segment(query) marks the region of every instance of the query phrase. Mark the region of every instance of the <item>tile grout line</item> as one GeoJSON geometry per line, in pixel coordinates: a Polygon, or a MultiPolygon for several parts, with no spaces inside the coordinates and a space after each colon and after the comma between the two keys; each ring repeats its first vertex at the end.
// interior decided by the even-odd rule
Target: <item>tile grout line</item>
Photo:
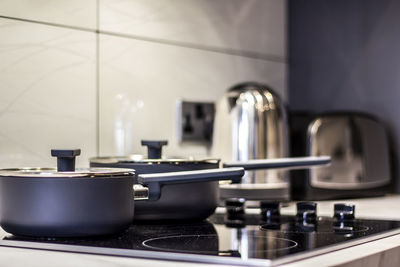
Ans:
{"type": "Polygon", "coordinates": [[[96,0],[96,53],[96,71],[95,69],[96,75],[96,127],[96,155],[99,156],[100,146],[100,61],[99,63],[100,57],[100,50],[99,52],[100,47],[99,22],[99,14],[100,16],[99,7],[99,0],[96,0]]]}
{"type": "Polygon", "coordinates": [[[105,35],[124,38],[150,42],[168,45],[176,46],[204,51],[219,53],[237,56],[250,58],[286,64],[288,60],[284,57],[275,55],[269,55],[256,52],[240,50],[225,48],[214,47],[210,46],[198,45],[190,43],[173,41],[169,40],[150,37],[147,37],[130,34],[117,33],[103,30],[99,30],[99,33],[105,35]]]}
{"type": "MultiPolygon", "coordinates": [[[[149,37],[139,36],[136,35],[119,33],[101,30],[99,29],[99,25],[98,16],[96,19],[96,29],[93,29],[75,26],[66,25],[55,23],[45,22],[33,20],[12,17],[4,16],[0,15],[0,18],[19,21],[25,22],[45,25],[76,30],[81,31],[90,32],[94,33],[98,35],[100,34],[117,37],[137,40],[150,42],[181,47],[194,49],[199,50],[231,55],[262,60],[279,63],[287,64],[288,62],[287,57],[274,55],[270,54],[264,54],[256,52],[217,47],[201,45],[183,42],[174,41],[149,37]]],[[[98,7],[97,8],[97,12],[99,12],[98,7]]]]}
{"type": "Polygon", "coordinates": [[[57,23],[41,21],[34,20],[21,18],[16,17],[12,17],[1,15],[0,14],[0,18],[24,22],[38,24],[49,26],[64,28],[76,30],[80,31],[91,32],[92,32],[94,33],[98,31],[93,29],[83,27],[68,25],[61,24],[57,23]]]}

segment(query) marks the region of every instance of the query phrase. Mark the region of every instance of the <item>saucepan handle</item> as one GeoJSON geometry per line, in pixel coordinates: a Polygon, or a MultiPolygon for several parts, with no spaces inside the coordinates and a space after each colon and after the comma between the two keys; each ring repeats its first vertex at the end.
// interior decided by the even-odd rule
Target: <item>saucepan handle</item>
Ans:
{"type": "Polygon", "coordinates": [[[306,169],[314,166],[325,165],[329,164],[331,161],[331,156],[312,156],[310,157],[298,157],[286,158],[264,159],[260,159],[244,161],[243,162],[239,161],[233,162],[223,163],[223,167],[241,167],[247,170],[270,169],[284,168],[287,169],[306,169]]]}
{"type": "Polygon", "coordinates": [[[138,183],[148,188],[148,200],[156,200],[160,198],[161,190],[162,185],[173,184],[183,184],[197,182],[205,182],[226,180],[230,180],[234,183],[240,183],[241,179],[244,174],[244,168],[221,168],[219,169],[211,169],[191,171],[170,172],[162,173],[142,174],[138,175],[138,183]]]}

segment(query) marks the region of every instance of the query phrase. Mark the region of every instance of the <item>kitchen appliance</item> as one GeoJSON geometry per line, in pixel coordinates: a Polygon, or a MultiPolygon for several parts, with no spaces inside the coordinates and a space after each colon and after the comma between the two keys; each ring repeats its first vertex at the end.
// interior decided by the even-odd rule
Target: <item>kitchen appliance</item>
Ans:
{"type": "Polygon", "coordinates": [[[161,220],[203,220],[212,214],[217,206],[219,198],[217,181],[228,179],[239,183],[245,169],[239,168],[226,168],[205,170],[139,175],[137,179],[140,184],[134,184],[134,169],[108,168],[75,169],[75,157],[80,154],[80,149],[75,150],[52,150],[52,156],[56,156],[58,164],[57,169],[47,168],[32,168],[6,169],[0,170],[0,225],[6,231],[15,235],[45,237],[72,237],[115,234],[122,231],[128,227],[134,218],[134,204],[143,203],[143,207],[149,206],[146,214],[147,218],[161,220]]]}
{"type": "MultiPolygon", "coordinates": [[[[231,87],[217,105],[213,141],[213,155],[220,155],[224,161],[246,161],[256,159],[264,159],[288,157],[288,133],[286,109],[282,100],[272,89],[265,85],[253,82],[247,82],[231,87]]],[[[285,200],[289,199],[289,188],[288,172],[281,170],[254,170],[247,171],[240,184],[230,185],[222,183],[220,186],[221,192],[221,198],[241,197],[251,200],[255,200],[278,199],[285,200]]]]}
{"type": "MultiPolygon", "coordinates": [[[[207,217],[213,212],[219,201],[219,195],[218,182],[214,181],[207,184],[204,183],[200,186],[196,184],[170,184],[164,187],[160,199],[156,201],[144,201],[135,203],[135,220],[172,219],[189,219],[188,214],[193,213],[193,218],[199,218],[199,211],[192,209],[191,202],[181,201],[181,192],[190,190],[189,198],[197,199],[208,194],[207,201],[203,200],[204,212],[203,218],[207,217]],[[206,203],[211,208],[205,209],[206,203]]],[[[148,172],[153,179],[157,178],[160,183],[164,181],[171,175],[167,172],[180,172],[190,170],[202,170],[219,168],[220,164],[220,159],[205,159],[201,160],[183,159],[166,159],[161,157],[162,153],[162,147],[167,144],[167,141],[153,141],[143,140],[142,145],[148,146],[148,159],[136,159],[133,157],[98,157],[90,159],[90,167],[96,167],[119,168],[133,168],[138,176],[136,183],[142,183],[141,177],[148,177],[148,172]]],[[[225,167],[239,167],[248,170],[253,170],[277,168],[308,168],[311,166],[328,164],[330,161],[329,157],[309,157],[287,158],[255,160],[236,162],[227,162],[222,165],[225,167]]]]}
{"type": "Polygon", "coordinates": [[[356,112],[337,112],[317,115],[302,113],[294,113],[291,117],[292,157],[304,153],[309,156],[328,155],[333,159],[331,163],[327,168],[301,171],[293,173],[291,181],[293,198],[301,200],[313,200],[343,198],[380,196],[388,192],[391,180],[389,141],[384,125],[376,118],[368,114],[356,112]]]}
{"type": "Polygon", "coordinates": [[[193,223],[181,222],[174,224],[133,224],[125,232],[118,235],[98,238],[56,238],[48,239],[19,237],[0,232],[0,246],[5,246],[106,255],[192,262],[236,265],[247,266],[275,266],[330,252],[363,243],[400,233],[400,221],[368,220],[355,218],[355,206],[341,203],[334,205],[334,217],[319,217],[316,203],[305,202],[297,204],[297,213],[293,215],[282,215],[280,209],[280,203],[274,202],[262,202],[261,210],[256,209],[252,210],[244,208],[245,203],[240,199],[229,199],[227,203],[226,213],[216,213],[206,221],[193,223]]]}

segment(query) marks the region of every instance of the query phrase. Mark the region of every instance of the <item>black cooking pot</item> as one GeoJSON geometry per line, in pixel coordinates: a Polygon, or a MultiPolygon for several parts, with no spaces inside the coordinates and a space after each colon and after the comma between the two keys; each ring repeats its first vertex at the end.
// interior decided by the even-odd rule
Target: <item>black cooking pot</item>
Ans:
{"type": "MultiPolygon", "coordinates": [[[[168,159],[161,158],[162,151],[162,147],[168,143],[166,140],[158,141],[150,141],[144,140],[140,143],[148,147],[148,158],[146,159],[138,155],[119,157],[100,157],[90,158],[90,167],[97,167],[120,168],[133,168],[136,172],[136,177],[141,174],[173,172],[193,170],[214,169],[219,168],[221,164],[220,159],[199,159],[201,160],[168,158],[168,159]]],[[[318,157],[304,157],[286,158],[264,159],[260,159],[244,161],[227,162],[222,164],[223,167],[241,167],[246,170],[273,169],[279,168],[294,169],[309,168],[313,166],[329,164],[331,160],[329,156],[320,156],[318,157]]]]}
{"type": "MultiPolygon", "coordinates": [[[[162,195],[162,189],[168,186],[180,186],[179,198],[170,199],[168,204],[174,219],[179,212],[180,218],[189,219],[203,219],[213,212],[216,206],[210,198],[214,200],[217,190],[206,191],[214,186],[216,180],[231,180],[239,182],[244,173],[243,168],[228,168],[215,170],[195,171],[154,175],[139,177],[142,187],[135,192],[139,185],[134,185],[134,170],[118,168],[111,169],[103,168],[75,169],[75,157],[80,154],[80,150],[52,150],[52,155],[58,157],[58,168],[36,168],[6,169],[0,170],[0,225],[6,231],[15,235],[51,237],[71,237],[115,234],[125,229],[131,224],[134,216],[133,194],[146,192],[150,201],[143,197],[136,202],[158,201],[162,195]],[[191,195],[196,187],[196,196],[191,195]],[[183,210],[181,204],[185,202],[183,210]]],[[[168,211],[163,212],[168,218],[168,211]]]]}
{"type": "MultiPolygon", "coordinates": [[[[218,181],[205,182],[188,184],[169,184],[163,187],[161,197],[155,201],[147,201],[135,203],[135,220],[155,220],[202,219],[206,218],[212,214],[219,202],[219,190],[218,181]],[[201,210],[197,209],[195,211],[190,203],[202,197],[201,210]],[[186,192],[184,200],[182,197],[182,192],[186,192]]],[[[142,145],[148,146],[148,159],[138,159],[134,156],[130,157],[98,157],[90,159],[90,167],[96,167],[119,168],[130,168],[135,169],[136,176],[134,181],[137,183],[146,184],[146,179],[149,177],[157,178],[160,182],[164,180],[168,177],[172,177],[167,172],[174,172],[176,177],[181,171],[216,169],[220,167],[220,159],[214,159],[193,160],[189,159],[161,159],[162,147],[167,144],[167,141],[142,141],[142,145]]],[[[252,160],[245,162],[232,162],[223,164],[224,167],[240,167],[249,170],[277,168],[294,168],[309,167],[315,165],[326,164],[330,162],[330,157],[304,157],[302,158],[289,158],[258,160],[252,160]]]]}

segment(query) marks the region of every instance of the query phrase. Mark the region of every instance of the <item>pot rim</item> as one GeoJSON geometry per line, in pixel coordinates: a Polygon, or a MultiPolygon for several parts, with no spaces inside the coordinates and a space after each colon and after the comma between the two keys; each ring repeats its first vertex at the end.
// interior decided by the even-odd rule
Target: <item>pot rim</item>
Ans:
{"type": "Polygon", "coordinates": [[[122,156],[118,157],[118,156],[112,157],[114,156],[96,157],[90,158],[90,163],[107,164],[127,163],[134,164],[145,164],[152,165],[167,164],[171,165],[190,164],[219,164],[221,160],[216,158],[196,159],[198,160],[188,159],[171,158],[165,159],[137,159],[134,154],[131,156],[122,156]]]}
{"type": "Polygon", "coordinates": [[[68,171],[58,172],[56,168],[29,167],[25,167],[21,168],[14,168],[0,169],[0,177],[31,178],[93,178],[100,177],[104,178],[123,177],[125,176],[130,177],[135,175],[135,170],[127,168],[78,168],[74,171],[68,171]]]}

